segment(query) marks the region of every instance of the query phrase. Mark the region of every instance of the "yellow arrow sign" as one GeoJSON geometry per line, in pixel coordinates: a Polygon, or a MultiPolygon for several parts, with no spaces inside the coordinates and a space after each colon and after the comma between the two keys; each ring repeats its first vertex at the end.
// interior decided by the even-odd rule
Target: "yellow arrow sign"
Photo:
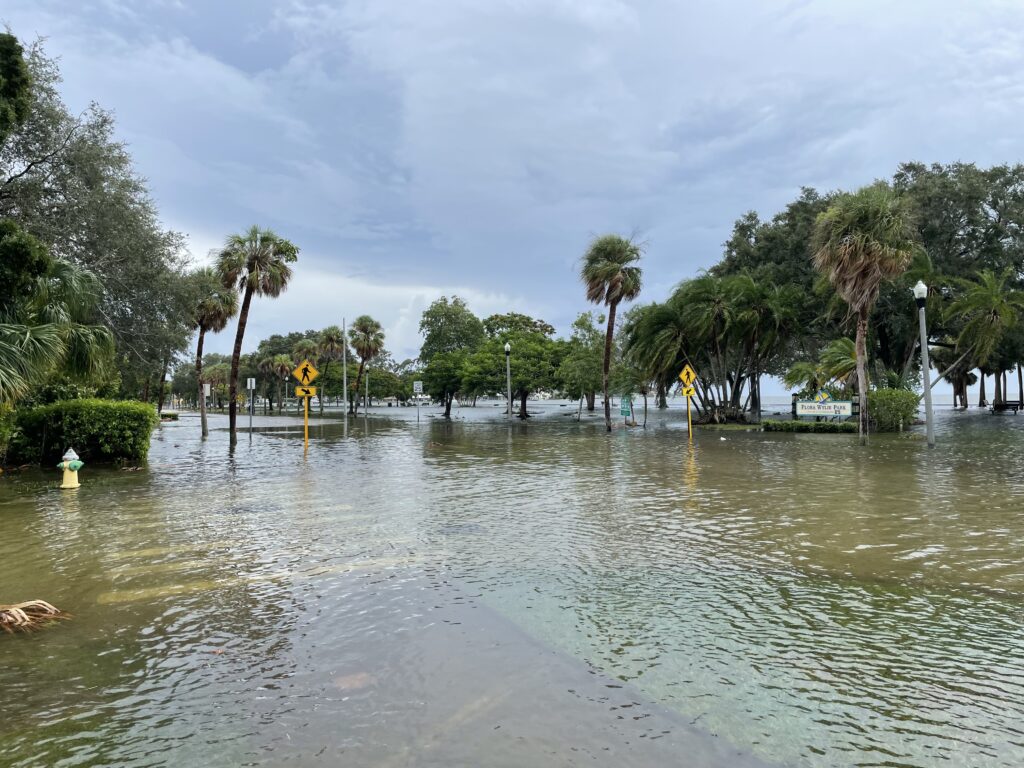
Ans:
{"type": "Polygon", "coordinates": [[[295,386],[295,393],[296,397],[311,397],[317,395],[317,387],[299,386],[295,386]]]}
{"type": "Polygon", "coordinates": [[[690,387],[696,379],[697,376],[693,368],[688,364],[686,364],[681,372],[680,372],[678,377],[682,382],[685,387],[690,387]]]}
{"type": "Polygon", "coordinates": [[[684,386],[682,389],[682,395],[689,397],[695,396],[696,392],[694,387],[690,386],[684,386]]]}
{"type": "Polygon", "coordinates": [[[293,370],[292,374],[301,384],[305,385],[310,384],[318,377],[319,373],[312,363],[306,359],[293,370]]]}

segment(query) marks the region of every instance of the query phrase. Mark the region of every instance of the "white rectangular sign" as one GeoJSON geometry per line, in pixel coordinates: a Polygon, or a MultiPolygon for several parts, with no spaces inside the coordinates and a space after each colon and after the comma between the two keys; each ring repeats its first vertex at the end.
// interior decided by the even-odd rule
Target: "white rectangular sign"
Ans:
{"type": "Polygon", "coordinates": [[[847,417],[852,416],[852,401],[839,401],[831,400],[819,402],[808,400],[801,400],[797,402],[797,416],[815,416],[838,417],[847,417]]]}
{"type": "Polygon", "coordinates": [[[255,378],[247,378],[247,389],[250,390],[254,390],[255,388],[255,378]]]}
{"type": "Polygon", "coordinates": [[[416,394],[422,394],[423,390],[423,382],[418,380],[413,382],[413,392],[416,394]]]}
{"type": "Polygon", "coordinates": [[[211,394],[212,389],[210,383],[205,383],[204,386],[204,392],[205,396],[209,397],[211,394]]]}

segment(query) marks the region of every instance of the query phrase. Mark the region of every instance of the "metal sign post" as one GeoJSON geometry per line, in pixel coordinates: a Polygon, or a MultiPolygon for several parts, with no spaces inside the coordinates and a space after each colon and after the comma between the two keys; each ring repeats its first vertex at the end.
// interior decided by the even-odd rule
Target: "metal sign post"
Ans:
{"type": "Polygon", "coordinates": [[[413,381],[413,387],[414,399],[416,403],[417,415],[417,423],[419,424],[420,420],[419,401],[419,395],[421,395],[423,391],[423,383],[421,380],[413,381]]]}
{"type": "Polygon", "coordinates": [[[249,426],[250,440],[252,433],[252,423],[254,407],[255,378],[249,377],[247,380],[247,388],[249,392],[249,426]]]}
{"type": "Polygon", "coordinates": [[[304,424],[304,456],[308,454],[308,426],[309,398],[316,395],[316,387],[309,386],[320,374],[310,361],[304,359],[291,373],[301,384],[295,388],[295,395],[302,398],[303,402],[304,424]]]}
{"type": "Polygon", "coordinates": [[[680,373],[678,377],[682,383],[682,394],[686,397],[687,409],[688,439],[692,442],[693,434],[692,430],[691,407],[691,399],[696,393],[694,385],[697,376],[693,368],[687,363],[680,373]]]}

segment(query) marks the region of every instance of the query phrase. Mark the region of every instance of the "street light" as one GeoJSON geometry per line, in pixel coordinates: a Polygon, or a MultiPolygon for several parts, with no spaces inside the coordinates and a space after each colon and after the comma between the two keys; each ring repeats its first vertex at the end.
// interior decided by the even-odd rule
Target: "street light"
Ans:
{"type": "Polygon", "coordinates": [[[928,293],[928,287],[920,279],[912,290],[918,310],[923,380],[925,402],[927,443],[929,448],[935,448],[934,420],[933,416],[929,361],[926,325],[925,310],[928,293]]]}
{"type": "Polygon", "coordinates": [[[507,396],[508,402],[508,418],[511,422],[512,416],[511,383],[510,366],[510,359],[511,345],[507,341],[504,346],[504,350],[506,359],[507,396]]]}

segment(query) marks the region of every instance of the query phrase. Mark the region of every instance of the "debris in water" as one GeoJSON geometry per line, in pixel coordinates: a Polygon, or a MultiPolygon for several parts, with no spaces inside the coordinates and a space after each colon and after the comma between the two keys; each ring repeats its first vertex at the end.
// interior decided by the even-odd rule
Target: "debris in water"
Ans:
{"type": "Polygon", "coordinates": [[[11,605],[0,605],[0,629],[10,634],[20,631],[29,632],[39,628],[53,620],[69,618],[66,614],[47,602],[40,600],[35,600],[11,605]]]}

